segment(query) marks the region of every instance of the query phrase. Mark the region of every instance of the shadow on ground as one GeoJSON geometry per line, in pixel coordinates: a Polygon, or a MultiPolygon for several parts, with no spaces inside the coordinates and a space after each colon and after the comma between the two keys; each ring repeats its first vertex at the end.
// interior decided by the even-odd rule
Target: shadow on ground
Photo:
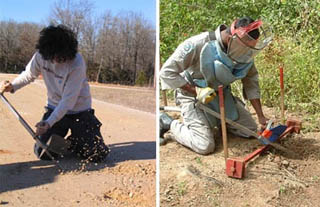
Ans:
{"type": "Polygon", "coordinates": [[[143,142],[130,142],[118,143],[109,145],[109,147],[111,151],[109,158],[107,159],[108,165],[109,166],[113,166],[117,163],[129,160],[145,160],[156,159],[156,143],[155,141],[151,141],[147,142],[145,141],[143,142]]]}
{"type": "Polygon", "coordinates": [[[0,165],[0,194],[5,192],[28,188],[42,185],[54,182],[56,177],[62,173],[76,172],[80,173],[99,170],[108,167],[112,167],[121,162],[129,160],[141,160],[156,159],[156,142],[126,142],[110,145],[111,151],[107,159],[101,163],[89,163],[81,160],[73,155],[62,158],[59,162],[63,170],[59,169],[54,161],[44,161],[40,160],[5,164],[0,165]]]}

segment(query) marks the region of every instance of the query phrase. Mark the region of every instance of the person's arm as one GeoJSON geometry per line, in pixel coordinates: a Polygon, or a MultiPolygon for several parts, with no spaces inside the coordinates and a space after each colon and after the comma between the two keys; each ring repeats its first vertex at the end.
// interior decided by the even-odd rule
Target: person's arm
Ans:
{"type": "Polygon", "coordinates": [[[83,82],[85,82],[87,78],[86,75],[86,68],[84,63],[78,67],[73,69],[69,74],[66,82],[65,85],[61,100],[59,102],[57,106],[51,114],[46,121],[49,125],[51,127],[58,121],[66,114],[68,110],[72,110],[76,103],[78,99],[80,92],[82,88],[83,82]]]}
{"type": "Polygon", "coordinates": [[[261,95],[260,94],[259,77],[258,72],[254,64],[253,64],[252,68],[249,71],[246,77],[242,79],[243,87],[243,94],[244,98],[250,100],[251,103],[257,115],[259,123],[261,126],[261,128],[265,128],[268,120],[264,115],[262,108],[260,99],[261,95]]]}
{"type": "Polygon", "coordinates": [[[12,86],[13,90],[10,92],[14,92],[28,84],[34,81],[41,73],[41,63],[42,59],[39,53],[37,51],[33,56],[32,58],[27,65],[25,71],[24,71],[17,77],[12,81],[12,86]]]}
{"type": "Polygon", "coordinates": [[[252,105],[256,112],[258,118],[259,124],[260,124],[262,129],[265,129],[267,125],[268,119],[264,116],[261,104],[260,99],[250,99],[250,101],[252,105]]]}
{"type": "Polygon", "coordinates": [[[191,66],[195,61],[199,52],[199,48],[197,48],[197,44],[190,40],[186,40],[186,41],[179,45],[175,51],[163,65],[160,71],[159,76],[161,83],[161,87],[163,90],[167,89],[171,89],[182,88],[187,91],[194,93],[195,91],[194,87],[188,84],[186,80],[179,74],[191,66]]]}

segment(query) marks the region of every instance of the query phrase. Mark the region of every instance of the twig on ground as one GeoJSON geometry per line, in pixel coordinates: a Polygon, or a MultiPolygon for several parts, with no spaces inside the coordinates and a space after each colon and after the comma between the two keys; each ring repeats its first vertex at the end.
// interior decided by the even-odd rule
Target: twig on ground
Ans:
{"type": "Polygon", "coordinates": [[[188,172],[190,172],[200,178],[203,178],[211,182],[213,182],[221,187],[225,186],[224,185],[222,182],[212,177],[204,175],[202,175],[200,171],[193,166],[191,165],[186,168],[190,171],[188,172]]]}

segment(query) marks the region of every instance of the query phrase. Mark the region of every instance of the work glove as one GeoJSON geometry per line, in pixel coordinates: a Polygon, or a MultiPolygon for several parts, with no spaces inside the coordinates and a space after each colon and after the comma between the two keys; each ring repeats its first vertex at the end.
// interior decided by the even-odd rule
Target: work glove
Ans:
{"type": "Polygon", "coordinates": [[[45,121],[41,121],[39,122],[35,125],[36,129],[36,135],[39,136],[40,136],[47,132],[47,131],[50,127],[48,123],[45,121]]]}
{"type": "Polygon", "coordinates": [[[13,87],[11,83],[9,83],[11,82],[7,80],[3,82],[2,81],[0,88],[0,94],[3,94],[5,92],[11,92],[13,91],[13,87]]]}
{"type": "Polygon", "coordinates": [[[200,102],[204,104],[208,104],[210,102],[214,99],[216,95],[215,90],[209,87],[202,88],[198,87],[194,87],[196,88],[196,92],[197,94],[196,99],[200,102]]]}

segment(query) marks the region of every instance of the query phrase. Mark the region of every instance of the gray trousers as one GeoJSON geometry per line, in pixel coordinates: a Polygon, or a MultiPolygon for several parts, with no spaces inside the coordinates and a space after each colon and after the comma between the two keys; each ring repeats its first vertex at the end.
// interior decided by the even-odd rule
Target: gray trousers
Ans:
{"type": "MultiPolygon", "coordinates": [[[[177,120],[175,120],[171,123],[170,130],[175,137],[176,141],[198,153],[203,155],[208,154],[214,152],[215,148],[215,143],[213,131],[210,126],[206,117],[202,110],[195,106],[195,101],[189,101],[187,102],[181,103],[181,114],[183,118],[183,123],[177,120]]],[[[254,131],[258,130],[257,129],[257,125],[253,119],[250,113],[245,109],[243,104],[238,101],[236,105],[239,115],[239,119],[234,121],[254,131]]],[[[241,137],[248,137],[247,135],[227,124],[227,131],[241,137]]]]}

